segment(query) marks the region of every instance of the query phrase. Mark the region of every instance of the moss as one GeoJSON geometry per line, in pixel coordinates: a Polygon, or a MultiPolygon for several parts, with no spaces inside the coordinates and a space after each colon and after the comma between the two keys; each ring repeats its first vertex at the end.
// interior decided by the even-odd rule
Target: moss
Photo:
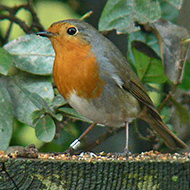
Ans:
{"type": "Polygon", "coordinates": [[[45,189],[50,189],[51,186],[51,190],[56,190],[58,189],[65,190],[67,189],[65,185],[66,183],[64,180],[58,180],[56,183],[56,178],[59,179],[59,176],[55,174],[53,176],[45,177],[44,176],[39,174],[35,174],[34,176],[40,181],[42,185],[40,186],[42,190],[45,189]],[[65,189],[64,187],[65,186],[65,189]]]}
{"type": "Polygon", "coordinates": [[[152,175],[149,175],[142,177],[138,184],[138,188],[142,190],[155,190],[159,189],[160,184],[159,183],[155,183],[155,181],[152,175]]]}
{"type": "Polygon", "coordinates": [[[172,179],[172,181],[177,182],[179,178],[177,177],[179,176],[173,176],[172,179]]]}

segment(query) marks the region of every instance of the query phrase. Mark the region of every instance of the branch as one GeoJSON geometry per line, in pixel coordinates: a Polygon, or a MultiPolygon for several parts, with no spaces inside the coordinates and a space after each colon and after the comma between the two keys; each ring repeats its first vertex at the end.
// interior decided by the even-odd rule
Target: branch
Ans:
{"type": "Polygon", "coordinates": [[[32,16],[33,22],[31,28],[36,27],[39,31],[43,31],[44,29],[44,27],[42,26],[36,13],[34,10],[33,5],[33,0],[28,0],[28,3],[26,7],[31,14],[32,16]]]}
{"type": "Polygon", "coordinates": [[[5,15],[1,14],[0,16],[0,20],[5,20],[6,19],[17,24],[22,28],[25,33],[31,33],[30,29],[25,22],[15,16],[11,15],[5,15]]]}
{"type": "Polygon", "coordinates": [[[0,20],[6,20],[6,19],[10,21],[10,24],[7,30],[5,37],[1,39],[4,45],[8,40],[10,36],[12,28],[13,23],[15,23],[22,28],[23,31],[28,34],[33,33],[35,27],[38,31],[40,31],[44,30],[44,27],[42,26],[36,13],[34,10],[33,5],[33,0],[28,0],[27,4],[22,4],[18,6],[10,7],[4,5],[0,5],[0,11],[5,11],[9,13],[7,14],[1,14],[0,16],[0,20]],[[16,16],[17,12],[22,9],[24,9],[31,13],[32,18],[32,22],[31,26],[28,25],[22,20],[16,16]]]}
{"type": "Polygon", "coordinates": [[[99,145],[105,140],[114,134],[116,134],[122,130],[124,128],[120,127],[122,128],[111,128],[110,126],[110,128],[106,133],[101,136],[94,142],[90,144],[87,144],[83,149],[84,151],[88,151],[93,149],[94,148],[98,145],[99,145]]]}

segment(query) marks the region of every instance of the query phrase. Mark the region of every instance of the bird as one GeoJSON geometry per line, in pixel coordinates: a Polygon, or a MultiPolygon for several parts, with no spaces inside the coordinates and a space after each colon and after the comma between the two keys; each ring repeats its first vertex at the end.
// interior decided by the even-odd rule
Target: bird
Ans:
{"type": "Polygon", "coordinates": [[[143,84],[137,76],[127,60],[116,46],[91,25],[79,19],[68,19],[53,23],[46,31],[38,32],[38,35],[49,38],[53,46],[55,53],[55,57],[53,69],[53,75],[55,83],[59,92],[76,111],[92,121],[96,123],[113,127],[126,127],[126,145],[125,150],[128,150],[128,124],[132,122],[135,119],[141,119],[148,123],[153,130],[163,139],[165,143],[170,149],[184,148],[188,146],[171,131],[167,125],[162,119],[159,113],[147,93],[143,84]]]}

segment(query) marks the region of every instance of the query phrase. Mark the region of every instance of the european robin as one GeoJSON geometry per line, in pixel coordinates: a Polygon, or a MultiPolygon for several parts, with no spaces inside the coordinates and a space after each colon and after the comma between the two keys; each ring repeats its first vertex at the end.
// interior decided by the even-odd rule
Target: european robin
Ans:
{"type": "Polygon", "coordinates": [[[53,23],[47,31],[38,33],[39,35],[47,37],[51,40],[56,55],[55,57],[53,73],[56,85],[60,93],[76,111],[94,122],[113,127],[120,127],[125,126],[128,130],[128,123],[134,119],[139,118],[147,122],[163,139],[169,148],[173,149],[186,147],[186,144],[173,133],[164,122],[152,102],[141,82],[125,58],[115,45],[101,34],[94,28],[82,20],[70,19],[53,23]]]}

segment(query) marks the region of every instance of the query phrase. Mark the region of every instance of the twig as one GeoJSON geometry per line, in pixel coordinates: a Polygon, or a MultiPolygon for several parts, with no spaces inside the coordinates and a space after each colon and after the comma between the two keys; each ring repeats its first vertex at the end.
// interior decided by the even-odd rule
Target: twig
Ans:
{"type": "Polygon", "coordinates": [[[0,20],[5,20],[6,19],[17,24],[22,28],[25,33],[31,33],[30,29],[29,28],[26,24],[25,22],[18,18],[12,15],[5,15],[1,14],[0,16],[0,20]]]}
{"type": "Polygon", "coordinates": [[[89,17],[90,17],[93,12],[94,11],[90,11],[88,12],[81,17],[80,20],[83,20],[89,17]]]}
{"type": "Polygon", "coordinates": [[[12,30],[13,22],[11,21],[6,33],[4,39],[4,43],[7,43],[8,42],[11,31],[12,30]]]}
{"type": "Polygon", "coordinates": [[[88,144],[82,149],[86,151],[87,151],[91,150],[97,146],[98,145],[99,145],[105,140],[114,134],[116,134],[122,130],[124,128],[110,128],[107,132],[100,137],[94,142],[90,144],[88,144]]]}
{"type": "Polygon", "coordinates": [[[56,133],[54,139],[59,139],[60,138],[60,134],[62,130],[71,120],[70,118],[65,118],[60,122],[61,121],[54,120],[56,124],[56,133]]]}
{"type": "Polygon", "coordinates": [[[44,27],[42,26],[36,13],[34,10],[33,5],[33,0],[28,0],[27,3],[28,4],[22,4],[18,6],[10,7],[4,5],[0,5],[0,11],[5,11],[9,13],[7,14],[4,13],[0,15],[0,20],[9,20],[10,22],[10,24],[7,30],[6,34],[4,38],[1,38],[1,40],[3,43],[3,44],[7,43],[8,40],[10,36],[12,28],[13,23],[15,23],[22,28],[22,29],[25,33],[29,34],[34,32],[34,29],[36,29],[39,31],[45,30],[44,29],[44,27]],[[22,20],[15,15],[22,9],[24,9],[31,13],[32,19],[32,23],[30,26],[28,25],[22,20]]]}
{"type": "Polygon", "coordinates": [[[36,13],[34,10],[33,5],[33,0],[28,0],[27,8],[29,12],[30,10],[30,12],[32,16],[33,22],[31,27],[34,28],[32,27],[36,27],[39,31],[43,31],[44,29],[44,27],[42,26],[36,13]]]}
{"type": "Polygon", "coordinates": [[[138,135],[139,138],[145,141],[149,141],[150,142],[151,141],[150,138],[146,137],[142,135],[138,128],[138,125],[135,124],[135,130],[138,135]]]}
{"type": "Polygon", "coordinates": [[[190,38],[186,38],[188,39],[184,39],[181,44],[183,45],[189,43],[190,43],[190,38]]]}

